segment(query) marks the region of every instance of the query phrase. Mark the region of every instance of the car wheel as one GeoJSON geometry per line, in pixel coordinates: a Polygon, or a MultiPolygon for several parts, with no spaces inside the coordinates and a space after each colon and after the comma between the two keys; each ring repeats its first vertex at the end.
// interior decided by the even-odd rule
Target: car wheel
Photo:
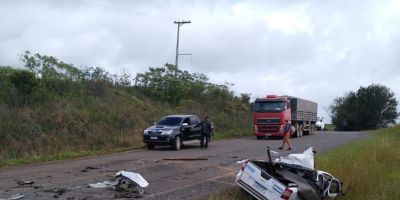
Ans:
{"type": "Polygon", "coordinates": [[[175,138],[172,145],[173,149],[178,150],[180,150],[182,145],[181,137],[179,136],[175,137],[175,138]]]}
{"type": "Polygon", "coordinates": [[[257,136],[257,140],[261,140],[263,137],[261,136],[257,136]]]}
{"type": "Polygon", "coordinates": [[[152,150],[156,147],[154,146],[156,145],[149,143],[146,144],[147,148],[147,149],[152,150]]]}

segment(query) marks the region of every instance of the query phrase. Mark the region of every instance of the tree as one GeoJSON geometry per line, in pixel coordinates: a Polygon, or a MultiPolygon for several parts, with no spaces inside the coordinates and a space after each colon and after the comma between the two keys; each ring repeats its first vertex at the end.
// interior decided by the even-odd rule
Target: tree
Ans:
{"type": "Polygon", "coordinates": [[[25,105],[28,104],[32,93],[35,91],[38,85],[38,82],[34,74],[26,70],[16,70],[10,77],[10,81],[19,92],[22,99],[22,102],[18,102],[25,105]]]}
{"type": "Polygon", "coordinates": [[[250,95],[252,94],[248,93],[241,93],[240,96],[241,94],[240,98],[243,103],[249,103],[250,101],[250,97],[251,99],[250,95]]]}
{"type": "Polygon", "coordinates": [[[208,79],[206,75],[197,73],[192,74],[187,71],[183,71],[179,69],[175,65],[167,64],[163,67],[157,68],[150,67],[148,72],[142,73],[138,73],[135,78],[135,86],[143,91],[143,93],[149,96],[161,101],[165,101],[176,105],[183,99],[189,97],[199,97],[205,89],[208,79]]]}
{"type": "Polygon", "coordinates": [[[367,87],[360,87],[355,94],[355,92],[349,92],[343,97],[336,98],[330,106],[330,110],[333,124],[337,127],[343,127],[345,124],[349,130],[365,130],[386,127],[391,124],[394,124],[398,116],[397,107],[398,103],[393,92],[388,87],[377,84],[373,84],[367,87]]]}
{"type": "Polygon", "coordinates": [[[83,79],[83,72],[78,68],[71,64],[65,63],[52,56],[42,55],[37,53],[33,55],[28,51],[25,51],[24,54],[20,55],[20,59],[28,70],[35,74],[38,78],[54,80],[55,79],[67,79],[75,81],[83,79]]]}

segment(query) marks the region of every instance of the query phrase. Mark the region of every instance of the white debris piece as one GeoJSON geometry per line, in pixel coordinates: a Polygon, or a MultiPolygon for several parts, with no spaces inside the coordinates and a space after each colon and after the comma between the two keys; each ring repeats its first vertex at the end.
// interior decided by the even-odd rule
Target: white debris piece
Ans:
{"type": "Polygon", "coordinates": [[[13,195],[5,199],[0,198],[0,200],[17,200],[22,198],[25,196],[22,194],[16,194],[14,195],[13,195]]]}
{"type": "Polygon", "coordinates": [[[150,184],[138,173],[126,171],[120,171],[116,173],[117,178],[119,176],[123,176],[138,184],[140,187],[144,188],[148,186],[150,184]]]}
{"type": "Polygon", "coordinates": [[[107,181],[103,181],[105,182],[93,183],[94,184],[89,184],[89,187],[94,188],[105,188],[114,187],[116,183],[109,182],[107,181]]]}
{"type": "Polygon", "coordinates": [[[285,157],[281,157],[276,159],[275,162],[279,162],[283,163],[299,165],[307,168],[314,169],[314,152],[312,147],[310,147],[301,154],[289,154],[289,155],[285,157]]]}

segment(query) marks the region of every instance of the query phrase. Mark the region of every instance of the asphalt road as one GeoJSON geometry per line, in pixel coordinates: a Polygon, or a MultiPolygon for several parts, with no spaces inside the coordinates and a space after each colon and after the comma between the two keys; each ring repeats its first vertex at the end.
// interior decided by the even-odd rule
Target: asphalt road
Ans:
{"type": "Polygon", "coordinates": [[[211,142],[208,149],[200,149],[198,143],[189,144],[179,151],[172,150],[168,147],[163,147],[152,150],[138,150],[93,157],[89,157],[24,166],[0,169],[0,199],[9,197],[16,194],[23,194],[25,199],[66,199],[70,200],[87,199],[114,199],[122,194],[109,188],[89,188],[88,184],[112,180],[117,171],[122,170],[137,172],[141,174],[150,184],[141,199],[205,199],[209,193],[225,187],[227,185],[235,185],[234,180],[235,175],[239,168],[236,162],[247,158],[264,158],[266,154],[266,145],[284,155],[291,153],[299,153],[312,146],[319,152],[326,151],[335,147],[367,136],[369,133],[355,132],[319,132],[314,135],[291,139],[294,148],[290,151],[277,149],[281,143],[281,139],[270,139],[258,140],[253,137],[238,138],[211,142]],[[207,160],[185,161],[162,160],[168,158],[194,158],[206,156],[207,160]],[[33,185],[23,186],[17,185],[17,181],[33,181],[33,185]]]}

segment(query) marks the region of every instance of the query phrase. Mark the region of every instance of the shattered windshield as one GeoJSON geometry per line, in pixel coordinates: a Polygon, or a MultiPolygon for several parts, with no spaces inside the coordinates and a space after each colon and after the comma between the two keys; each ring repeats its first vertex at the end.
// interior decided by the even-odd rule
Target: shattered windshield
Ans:
{"type": "Polygon", "coordinates": [[[254,109],[255,112],[282,112],[284,109],[285,111],[285,102],[281,101],[265,101],[263,102],[255,102],[254,109]]]}
{"type": "Polygon", "coordinates": [[[173,126],[180,126],[180,125],[182,118],[178,117],[165,117],[163,118],[157,122],[156,121],[156,125],[160,125],[173,126]]]}

